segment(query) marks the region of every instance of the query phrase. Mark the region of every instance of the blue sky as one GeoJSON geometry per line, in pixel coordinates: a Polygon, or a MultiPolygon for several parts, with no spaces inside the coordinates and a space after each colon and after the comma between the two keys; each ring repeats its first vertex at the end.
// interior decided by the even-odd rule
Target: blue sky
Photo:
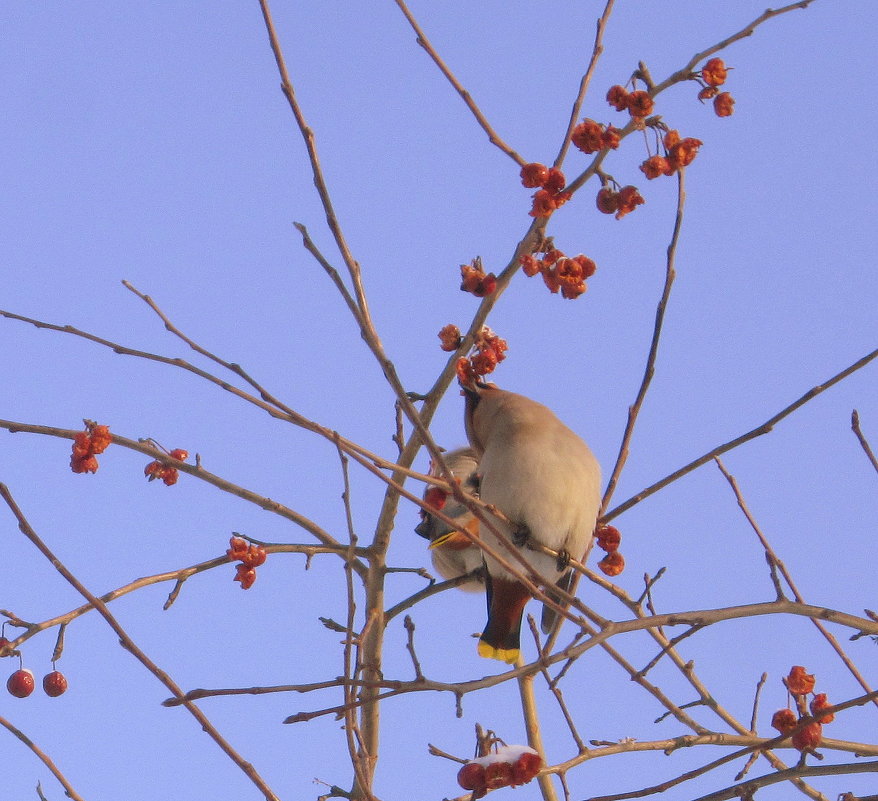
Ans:
{"type": "MultiPolygon", "coordinates": [[[[0,13],[0,140],[3,144],[0,308],[59,324],[70,324],[135,348],[197,360],[120,281],[149,294],[186,333],[227,360],[239,363],[297,411],[390,458],[394,453],[393,395],[330,281],[303,248],[292,223],[299,220],[339,268],[299,133],[286,106],[257,3],[227,6],[8,2],[0,13]]],[[[688,200],[657,370],[615,498],[618,503],[690,460],[757,425],[876,346],[875,199],[874,5],[817,0],[806,10],[782,15],[724,52],[736,114],[719,120],[686,83],[661,95],[657,110],[672,127],[705,143],[686,177],[688,200]]],[[[459,291],[459,266],[479,254],[489,270],[502,270],[531,220],[516,164],[493,146],[421,48],[394,3],[275,4],[273,12],[294,85],[316,140],[336,210],[362,272],[376,326],[407,390],[426,391],[446,362],[435,335],[445,323],[468,324],[478,300],[459,291]]],[[[643,371],[674,215],[674,181],[641,179],[644,144],[632,135],[603,165],[622,183],[637,183],[647,203],[620,222],[595,212],[593,182],[552,218],[549,231],[568,254],[584,252],[599,264],[585,297],[566,302],[519,273],[488,322],[510,345],[496,383],[543,401],[588,441],[608,475],[643,371]]],[[[70,428],[94,418],[119,434],[198,452],[206,468],[303,513],[340,537],[345,533],[338,457],[330,443],[276,420],[180,370],[112,353],[80,339],[0,319],[0,418],[70,428]]],[[[48,437],[2,433],[0,478],[59,557],[95,592],[222,554],[232,530],[273,542],[309,542],[308,535],[279,518],[186,476],[172,489],[144,482],[140,455],[111,447],[94,477],[69,472],[69,442],[48,437]]],[[[121,648],[105,623],[92,613],[70,625],[61,662],[71,689],[60,699],[2,697],[0,711],[42,746],[85,798],[256,798],[259,794],[182,711],[160,707],[168,692],[121,648]]],[[[856,614],[874,606],[875,475],[849,428],[853,407],[878,445],[875,365],[867,367],[725,459],[763,529],[809,601],[856,614]]],[[[172,609],[164,613],[165,584],[125,597],[111,606],[134,639],[185,688],[301,683],[341,673],[339,638],[316,619],[345,614],[343,576],[335,560],[276,554],[244,594],[228,565],[190,580],[172,609]]],[[[603,3],[486,2],[473,5],[412,2],[412,12],[501,136],[529,161],[551,161],[559,146],[603,3]]],[[[628,568],[617,582],[637,596],[644,575],[668,567],[655,595],[661,612],[770,600],[773,592],[760,550],[719,470],[708,464],[618,518],[628,568]]],[[[832,700],[858,695],[857,686],[807,621],[770,618],[718,624],[680,648],[724,705],[745,721],[760,673],[768,672],[758,731],[768,735],[770,712],[786,703],[780,679],[794,663],[808,666],[832,700]]],[[[513,743],[524,740],[515,687],[510,684],[466,699],[460,720],[449,697],[406,695],[385,704],[377,794],[384,799],[453,797],[454,765],[427,755],[427,743],[466,757],[477,720],[513,743]]],[[[346,787],[351,778],[339,721],[280,726],[288,714],[338,703],[338,693],[207,699],[203,709],[282,798],[317,797],[314,777],[346,787]]],[[[627,2],[615,9],[583,115],[614,122],[603,93],[644,61],[658,81],[759,15],[765,5],[747,0],[735,4],[627,2]]],[[[662,711],[595,649],[578,663],[565,691],[587,740],[653,739],[687,733],[675,722],[651,723],[662,711]]],[[[444,592],[413,611],[422,666],[429,677],[454,682],[502,669],[477,657],[470,635],[484,624],[481,598],[444,592]]],[[[19,534],[9,514],[0,517],[4,569],[0,607],[37,622],[79,606],[79,597],[19,534]]],[[[667,757],[648,753],[593,760],[569,775],[575,799],[620,792],[669,778],[716,755],[697,749],[667,757]]],[[[63,792],[18,741],[0,731],[8,797],[31,798],[38,779],[50,799],[63,792]]],[[[427,565],[414,505],[401,505],[390,553],[394,566],[427,565]]],[[[364,471],[352,470],[352,511],[360,539],[370,537],[384,489],[364,471]]],[[[436,441],[449,448],[463,444],[462,402],[452,387],[431,426],[436,441]]],[[[840,740],[873,738],[875,708],[848,711],[826,734],[840,740]]],[[[388,628],[385,675],[411,678],[401,620],[388,628]]],[[[572,746],[549,699],[543,697],[550,762],[572,757],[572,746]]],[[[23,646],[24,662],[39,676],[49,671],[55,632],[43,632],[23,646]]],[[[627,611],[585,584],[581,596],[604,616],[624,620],[627,611]]],[[[388,581],[389,604],[421,588],[424,580],[402,572],[388,581]]],[[[616,643],[638,665],[655,655],[652,643],[633,635],[616,643]]],[[[874,644],[866,638],[849,645],[850,655],[874,678],[874,644]]],[[[732,783],[733,767],[682,791],[684,799],[732,783]]],[[[868,776],[821,783],[826,795],[869,790],[868,776]]],[[[655,673],[681,703],[690,699],[678,675],[663,663],[655,673]]],[[[574,150],[564,166],[569,178],[589,164],[574,150]]],[[[786,799],[786,787],[759,794],[786,799]]]]}

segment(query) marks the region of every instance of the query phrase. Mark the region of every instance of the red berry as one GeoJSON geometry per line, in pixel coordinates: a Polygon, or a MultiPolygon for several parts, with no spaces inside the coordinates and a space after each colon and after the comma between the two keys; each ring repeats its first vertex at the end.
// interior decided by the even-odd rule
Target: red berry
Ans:
{"type": "Polygon", "coordinates": [[[18,698],[24,698],[30,695],[34,691],[35,683],[33,673],[27,669],[19,669],[10,675],[7,681],[7,689],[9,693],[18,698]]]}
{"type": "Polygon", "coordinates": [[[800,751],[812,751],[819,746],[822,736],[822,725],[818,722],[813,722],[805,725],[802,729],[793,734],[791,741],[793,746],[800,751]]]}
{"type": "Polygon", "coordinates": [[[68,684],[66,677],[59,671],[55,670],[43,677],[42,685],[45,692],[49,697],[56,697],[61,695],[67,690],[68,684]]]}
{"type": "Polygon", "coordinates": [[[170,451],[170,456],[181,461],[186,461],[189,455],[187,450],[181,449],[175,449],[170,451]]]}
{"type": "Polygon", "coordinates": [[[476,791],[485,788],[485,767],[481,764],[477,762],[467,762],[458,772],[457,779],[460,786],[464,789],[476,791]]]}

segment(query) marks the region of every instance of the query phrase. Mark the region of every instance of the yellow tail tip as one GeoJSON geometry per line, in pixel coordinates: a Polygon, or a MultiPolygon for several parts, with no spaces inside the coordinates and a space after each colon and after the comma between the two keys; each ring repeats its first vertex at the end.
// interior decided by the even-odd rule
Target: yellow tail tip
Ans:
{"type": "Polygon", "coordinates": [[[518,659],[520,651],[516,648],[512,649],[504,649],[493,646],[483,640],[479,640],[478,645],[478,653],[481,657],[499,660],[508,664],[514,664],[518,659]]]}

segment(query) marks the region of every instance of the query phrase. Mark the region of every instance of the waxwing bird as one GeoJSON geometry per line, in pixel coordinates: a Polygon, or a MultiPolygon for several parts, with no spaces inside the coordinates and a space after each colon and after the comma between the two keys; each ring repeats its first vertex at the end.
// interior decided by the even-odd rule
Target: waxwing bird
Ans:
{"type": "MultiPolygon", "coordinates": [[[[464,387],[467,437],[479,461],[480,496],[484,503],[493,505],[510,521],[492,520],[501,536],[519,548],[521,555],[542,579],[543,587],[564,586],[568,577],[564,557],[584,560],[590,548],[600,503],[601,468],[585,442],[543,405],[521,395],[499,389],[493,385],[476,382],[464,387]],[[559,552],[560,559],[527,548],[525,544],[529,540],[559,552]]],[[[488,620],[478,646],[479,655],[513,664],[519,655],[522,612],[531,595],[524,584],[485,551],[488,620]]],[[[518,563],[496,536],[483,525],[481,538],[515,567],[518,563]]]]}
{"type": "MultiPolygon", "coordinates": [[[[482,550],[467,537],[438,518],[422,510],[422,520],[414,531],[430,541],[432,563],[437,572],[445,579],[452,579],[479,571],[479,575],[460,585],[460,589],[468,591],[480,591],[484,590],[482,550]]],[[[440,487],[428,486],[424,493],[424,500],[431,506],[440,510],[448,517],[456,521],[460,526],[478,537],[479,521],[466,506],[440,487]]],[[[461,448],[442,454],[446,464],[466,494],[477,495],[479,480],[477,472],[478,462],[471,448],[461,448]]],[[[438,466],[431,463],[429,475],[439,475],[438,466]]]]}

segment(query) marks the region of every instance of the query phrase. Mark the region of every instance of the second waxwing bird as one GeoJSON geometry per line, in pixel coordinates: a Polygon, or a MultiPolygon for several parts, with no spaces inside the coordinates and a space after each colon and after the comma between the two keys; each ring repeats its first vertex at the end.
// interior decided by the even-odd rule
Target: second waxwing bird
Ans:
{"type": "MultiPolygon", "coordinates": [[[[444,579],[452,579],[479,571],[483,576],[483,558],[481,549],[463,534],[436,517],[422,510],[422,521],[415,527],[415,532],[429,540],[433,566],[444,579]]],[[[463,528],[477,536],[479,532],[479,521],[464,504],[460,503],[444,489],[430,485],[424,492],[424,499],[428,505],[441,511],[463,528]]],[[[478,463],[474,453],[470,448],[460,448],[443,454],[444,461],[466,494],[477,495],[479,483],[477,471],[478,463]]],[[[458,586],[467,591],[484,591],[484,579],[480,576],[475,576],[470,580],[458,586]]],[[[438,475],[438,467],[431,464],[429,475],[438,475]]]]}
{"type": "MultiPolygon", "coordinates": [[[[590,548],[600,504],[601,467],[584,441],[543,405],[521,395],[479,382],[464,387],[467,436],[479,462],[481,500],[496,507],[510,521],[492,520],[501,536],[519,548],[522,556],[541,578],[543,587],[563,586],[567,576],[564,558],[585,559],[590,548]],[[559,553],[559,559],[525,547],[527,539],[559,553]]],[[[513,664],[519,656],[521,618],[531,593],[517,577],[485,551],[488,620],[478,644],[479,655],[513,664]]],[[[493,533],[482,527],[482,539],[515,566],[517,562],[493,533]]]]}

